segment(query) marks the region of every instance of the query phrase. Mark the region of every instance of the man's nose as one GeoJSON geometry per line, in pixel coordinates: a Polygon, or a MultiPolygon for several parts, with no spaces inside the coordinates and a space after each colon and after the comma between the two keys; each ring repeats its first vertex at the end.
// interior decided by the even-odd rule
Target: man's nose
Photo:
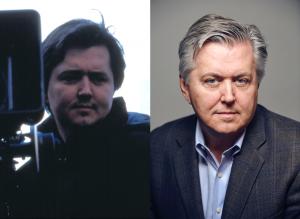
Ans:
{"type": "Polygon", "coordinates": [[[81,96],[92,96],[93,94],[90,80],[89,80],[88,76],[83,76],[82,80],[80,81],[79,86],[78,95],[81,96]]]}
{"type": "Polygon", "coordinates": [[[223,81],[223,84],[222,82],[220,93],[221,91],[221,101],[222,103],[231,104],[235,101],[235,88],[231,81],[223,81]]]}

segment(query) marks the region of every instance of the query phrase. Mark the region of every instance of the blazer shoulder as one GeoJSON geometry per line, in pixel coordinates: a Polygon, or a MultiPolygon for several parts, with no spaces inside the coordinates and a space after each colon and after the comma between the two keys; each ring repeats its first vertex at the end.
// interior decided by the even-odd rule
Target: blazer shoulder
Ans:
{"type": "Polygon", "coordinates": [[[263,116],[265,121],[266,121],[267,127],[276,127],[276,129],[283,130],[291,131],[292,130],[299,130],[300,128],[300,122],[278,114],[273,112],[258,104],[258,106],[257,106],[262,113],[263,116]]]}
{"type": "Polygon", "coordinates": [[[154,154],[156,150],[158,154],[161,154],[162,149],[162,147],[164,151],[168,151],[172,153],[175,152],[179,142],[183,143],[184,142],[195,134],[195,133],[197,117],[194,113],[194,115],[189,116],[169,122],[160,127],[157,128],[150,133],[150,141],[151,153],[154,154]]]}

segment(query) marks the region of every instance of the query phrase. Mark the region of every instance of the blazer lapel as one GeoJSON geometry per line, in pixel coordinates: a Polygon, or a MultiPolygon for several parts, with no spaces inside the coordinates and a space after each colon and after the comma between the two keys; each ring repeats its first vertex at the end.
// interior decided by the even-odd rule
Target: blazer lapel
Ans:
{"type": "Polygon", "coordinates": [[[265,141],[265,134],[263,118],[258,107],[256,113],[251,122],[247,128],[245,137],[243,142],[241,151],[235,156],[231,172],[227,190],[224,204],[223,209],[222,218],[240,218],[243,212],[243,210],[258,175],[264,163],[264,160],[257,150],[265,141]]]}
{"type": "Polygon", "coordinates": [[[188,218],[204,218],[203,208],[200,187],[198,167],[198,160],[197,153],[195,149],[195,136],[196,120],[196,116],[194,121],[188,124],[183,130],[176,140],[179,146],[178,151],[174,154],[173,159],[173,163],[176,177],[179,189],[188,218]]]}

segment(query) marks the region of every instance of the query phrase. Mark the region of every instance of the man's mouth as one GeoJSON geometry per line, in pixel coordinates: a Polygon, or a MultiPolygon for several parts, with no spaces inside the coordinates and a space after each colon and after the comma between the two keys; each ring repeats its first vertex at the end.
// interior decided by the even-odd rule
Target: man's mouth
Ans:
{"type": "Polygon", "coordinates": [[[81,104],[75,103],[73,106],[73,108],[78,109],[91,109],[96,110],[97,108],[98,107],[94,104],[81,104]]]}
{"type": "Polygon", "coordinates": [[[237,112],[217,112],[217,114],[237,114],[237,112]]]}
{"type": "Polygon", "coordinates": [[[217,115],[222,116],[228,117],[237,115],[238,113],[235,111],[219,111],[221,112],[216,112],[217,115]]]}

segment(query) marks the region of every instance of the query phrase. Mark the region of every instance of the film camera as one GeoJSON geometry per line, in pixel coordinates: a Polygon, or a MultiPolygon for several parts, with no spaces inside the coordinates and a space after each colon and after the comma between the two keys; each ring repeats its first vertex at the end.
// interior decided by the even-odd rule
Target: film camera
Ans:
{"type": "Polygon", "coordinates": [[[0,141],[0,195],[1,207],[0,212],[1,217],[9,217],[10,213],[9,210],[11,197],[14,192],[14,177],[15,171],[13,157],[20,157],[31,156],[32,162],[36,162],[36,172],[43,171],[38,162],[42,159],[46,159],[54,153],[53,133],[44,134],[37,131],[35,124],[41,120],[44,114],[43,64],[42,63],[41,48],[40,17],[37,11],[31,10],[18,10],[16,11],[0,11],[0,141]],[[16,134],[22,124],[26,124],[31,125],[30,134],[16,134]],[[24,142],[25,137],[29,137],[31,142],[24,142]]]}

